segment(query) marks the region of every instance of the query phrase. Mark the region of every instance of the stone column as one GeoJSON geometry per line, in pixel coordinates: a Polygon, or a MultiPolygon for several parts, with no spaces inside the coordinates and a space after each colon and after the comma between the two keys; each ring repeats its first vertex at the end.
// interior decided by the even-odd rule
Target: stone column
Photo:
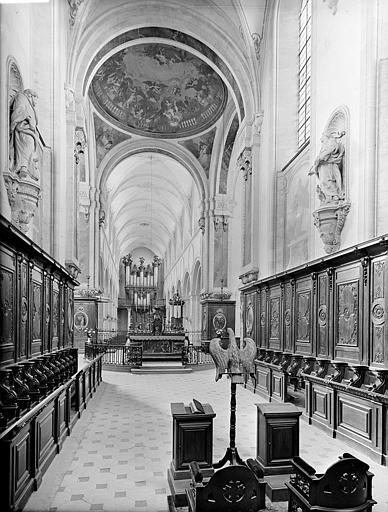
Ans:
{"type": "Polygon", "coordinates": [[[64,89],[65,77],[66,49],[65,33],[63,30],[63,20],[67,18],[67,4],[60,2],[52,2],[53,16],[53,25],[54,29],[53,52],[53,107],[52,127],[53,137],[53,188],[54,192],[53,203],[54,207],[53,226],[53,246],[54,252],[53,256],[64,265],[68,254],[66,244],[67,232],[66,228],[67,222],[67,202],[63,200],[67,195],[67,180],[68,172],[72,172],[73,168],[67,169],[67,154],[69,151],[72,159],[73,152],[73,139],[67,139],[65,93],[64,89]],[[67,145],[63,142],[67,140],[67,145]]]}

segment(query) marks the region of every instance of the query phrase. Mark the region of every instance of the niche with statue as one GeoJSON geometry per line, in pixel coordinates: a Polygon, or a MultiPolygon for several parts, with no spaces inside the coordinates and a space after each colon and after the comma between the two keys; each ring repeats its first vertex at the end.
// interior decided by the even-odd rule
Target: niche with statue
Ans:
{"type": "Polygon", "coordinates": [[[345,223],[347,215],[350,209],[350,203],[348,197],[346,156],[347,134],[347,112],[341,108],[336,110],[329,120],[321,138],[321,148],[309,172],[309,176],[315,176],[317,180],[316,192],[321,206],[313,212],[314,224],[318,230],[326,253],[330,254],[339,250],[341,242],[341,233],[345,223]]]}

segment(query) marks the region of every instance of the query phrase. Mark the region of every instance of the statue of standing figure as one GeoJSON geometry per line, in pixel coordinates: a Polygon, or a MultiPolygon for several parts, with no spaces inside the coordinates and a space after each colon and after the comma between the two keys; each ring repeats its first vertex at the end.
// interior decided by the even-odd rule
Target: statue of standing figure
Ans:
{"type": "Polygon", "coordinates": [[[344,199],[344,194],[342,180],[342,163],[345,149],[340,139],[345,135],[345,131],[335,131],[328,134],[324,133],[321,138],[321,149],[311,169],[308,174],[317,176],[319,183],[317,187],[318,196],[322,203],[335,203],[344,199]]]}
{"type": "Polygon", "coordinates": [[[36,101],[38,97],[36,93],[30,89],[27,89],[22,92],[17,93],[12,103],[10,121],[10,158],[11,170],[18,174],[20,178],[24,178],[29,177],[37,182],[40,176],[39,169],[38,145],[39,133],[37,127],[38,121],[35,109],[36,101]]]}

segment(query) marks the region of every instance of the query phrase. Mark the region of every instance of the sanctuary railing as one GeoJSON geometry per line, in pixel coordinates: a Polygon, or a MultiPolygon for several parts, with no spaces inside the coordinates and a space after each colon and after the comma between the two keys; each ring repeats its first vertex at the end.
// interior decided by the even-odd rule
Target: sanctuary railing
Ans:
{"type": "Polygon", "coordinates": [[[142,366],[142,348],[141,344],[132,344],[129,346],[106,343],[97,344],[91,343],[85,343],[85,358],[89,360],[93,359],[103,353],[102,361],[102,365],[138,367],[142,366]]]}

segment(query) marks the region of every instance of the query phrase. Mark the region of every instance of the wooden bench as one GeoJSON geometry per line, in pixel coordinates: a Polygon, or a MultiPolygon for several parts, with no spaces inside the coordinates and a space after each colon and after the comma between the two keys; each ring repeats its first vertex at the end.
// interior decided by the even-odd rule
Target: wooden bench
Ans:
{"type": "Polygon", "coordinates": [[[299,511],[306,512],[310,511],[319,512],[337,512],[343,510],[347,512],[370,512],[375,502],[371,495],[373,474],[368,471],[368,465],[350,454],[344,453],[340,459],[329,467],[324,474],[319,474],[300,457],[295,457],[291,460],[295,473],[286,484],[290,493],[288,511],[293,512],[299,511]]]}
{"type": "Polygon", "coordinates": [[[237,512],[256,512],[261,509],[265,508],[265,481],[259,477],[260,471],[255,460],[248,459],[247,465],[230,465],[216,471],[205,484],[201,471],[197,462],[190,462],[190,469],[192,481],[190,488],[186,490],[189,512],[216,512],[220,511],[237,512]]]}

